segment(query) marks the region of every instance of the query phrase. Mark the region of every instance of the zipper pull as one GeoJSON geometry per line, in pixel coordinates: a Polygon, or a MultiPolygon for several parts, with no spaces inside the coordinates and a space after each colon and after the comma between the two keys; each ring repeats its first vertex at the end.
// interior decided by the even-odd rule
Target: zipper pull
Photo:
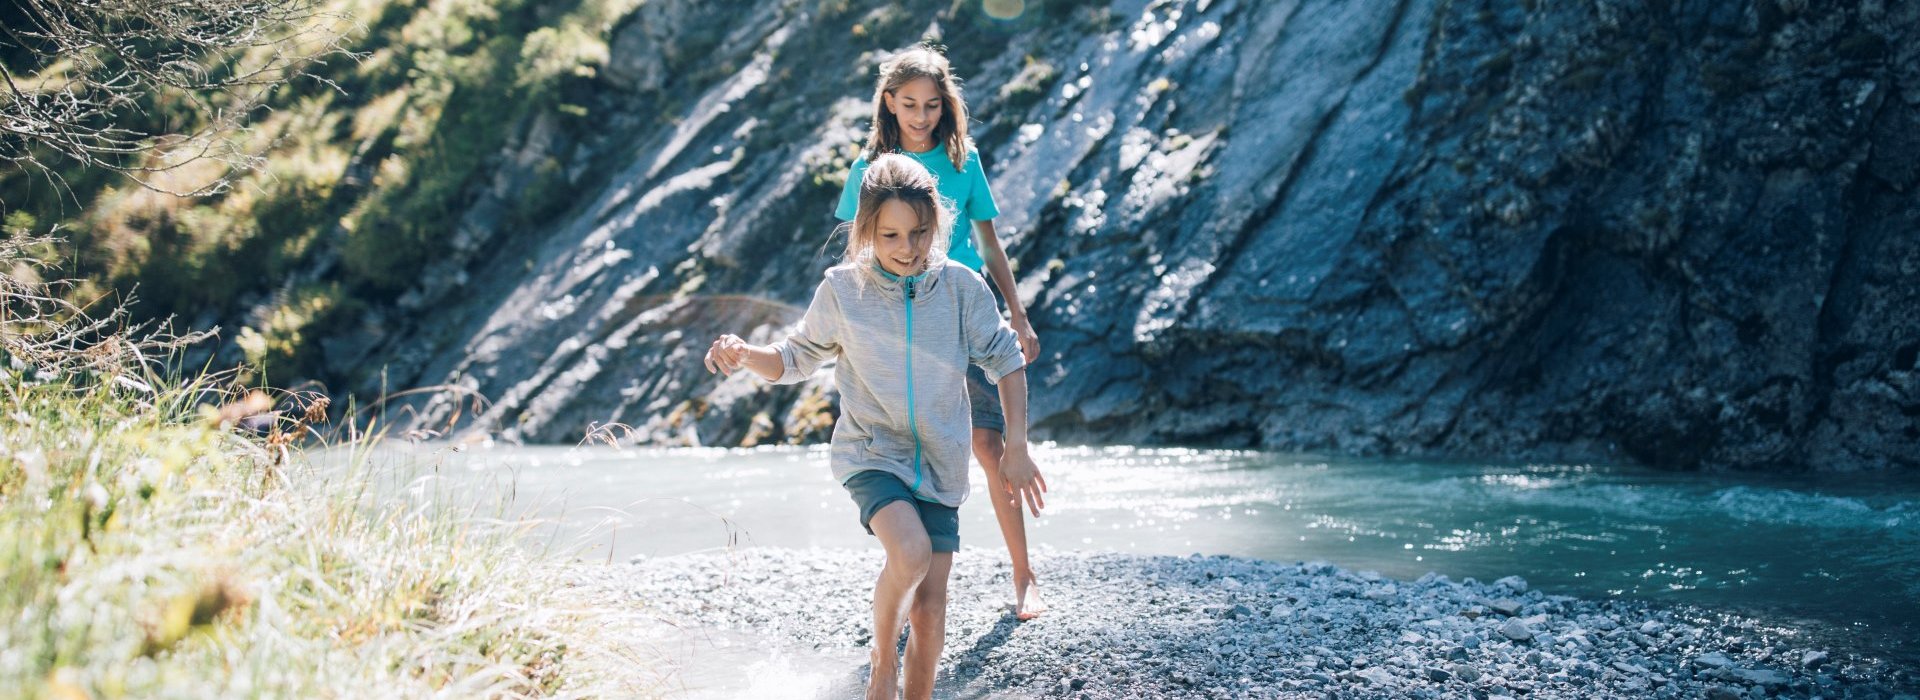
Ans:
{"type": "Polygon", "coordinates": [[[905,287],[907,299],[915,299],[916,294],[915,285],[912,278],[907,278],[905,287]]]}

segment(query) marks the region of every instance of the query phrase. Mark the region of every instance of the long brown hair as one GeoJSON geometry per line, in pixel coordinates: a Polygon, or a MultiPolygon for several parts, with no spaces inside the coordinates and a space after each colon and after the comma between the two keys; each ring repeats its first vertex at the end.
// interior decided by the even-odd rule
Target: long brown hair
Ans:
{"type": "Polygon", "coordinates": [[[943,199],[938,192],[936,179],[926,167],[913,158],[897,153],[883,153],[870,164],[861,180],[855,217],[848,225],[847,246],[844,258],[847,264],[871,265],[879,210],[888,200],[899,199],[913,208],[923,234],[932,236],[927,257],[929,268],[946,257],[953,212],[950,204],[943,199]]]}
{"type": "Polygon", "coordinates": [[[881,64],[873,101],[874,114],[865,153],[870,163],[880,154],[901,151],[900,127],[897,118],[886,108],[885,97],[904,85],[920,78],[931,78],[940,96],[942,103],[941,117],[933,132],[933,141],[946,144],[948,155],[957,171],[964,171],[968,151],[971,146],[968,136],[968,116],[959,79],[954,77],[947,58],[929,46],[919,46],[896,55],[881,64]]]}

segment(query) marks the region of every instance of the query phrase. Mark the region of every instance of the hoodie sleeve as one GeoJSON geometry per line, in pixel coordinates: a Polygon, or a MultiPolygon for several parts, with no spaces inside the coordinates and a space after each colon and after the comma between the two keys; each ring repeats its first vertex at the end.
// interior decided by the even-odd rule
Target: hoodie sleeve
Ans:
{"type": "Polygon", "coordinates": [[[961,322],[970,362],[982,368],[988,378],[997,384],[999,379],[1023,367],[1025,363],[1014,332],[1001,316],[999,306],[982,277],[978,274],[957,265],[951,269],[961,302],[961,322]]]}
{"type": "Polygon", "coordinates": [[[828,280],[823,280],[817,288],[815,295],[803,318],[788,338],[773,344],[773,348],[780,354],[784,371],[774,384],[794,384],[804,381],[829,360],[837,358],[840,353],[841,333],[845,325],[837,299],[828,280]]]}

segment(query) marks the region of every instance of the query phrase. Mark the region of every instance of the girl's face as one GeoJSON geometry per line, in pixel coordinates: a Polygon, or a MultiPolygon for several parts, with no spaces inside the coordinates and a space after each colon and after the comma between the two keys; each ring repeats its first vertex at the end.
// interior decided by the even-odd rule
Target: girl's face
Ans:
{"type": "Polygon", "coordinates": [[[881,204],[874,221],[874,257],[885,270],[895,275],[908,276],[919,274],[927,263],[932,240],[931,226],[923,224],[913,206],[898,198],[889,198],[881,204]]]}
{"type": "Polygon", "coordinates": [[[911,152],[923,152],[934,148],[933,134],[940,121],[944,104],[937,86],[931,77],[921,77],[908,82],[885,94],[883,98],[887,109],[896,119],[900,127],[902,146],[911,152]]]}

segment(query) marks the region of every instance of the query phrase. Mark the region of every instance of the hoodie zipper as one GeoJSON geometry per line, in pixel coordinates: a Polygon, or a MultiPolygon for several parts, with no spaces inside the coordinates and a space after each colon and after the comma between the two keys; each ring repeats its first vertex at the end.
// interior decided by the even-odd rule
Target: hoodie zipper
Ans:
{"type": "Polygon", "coordinates": [[[915,414],[913,376],[913,311],[916,292],[914,277],[905,277],[906,337],[906,370],[909,423],[915,443],[914,466],[915,479],[911,491],[918,495],[923,480],[922,463],[922,445],[915,414]]]}
{"type": "Polygon", "coordinates": [[[913,355],[913,311],[916,294],[916,283],[925,279],[925,274],[917,276],[902,276],[891,273],[876,262],[873,268],[888,280],[902,282],[904,287],[906,330],[906,376],[909,426],[914,439],[914,481],[910,490],[917,495],[924,478],[922,466],[922,443],[917,423],[914,396],[912,363],[913,355]]]}

